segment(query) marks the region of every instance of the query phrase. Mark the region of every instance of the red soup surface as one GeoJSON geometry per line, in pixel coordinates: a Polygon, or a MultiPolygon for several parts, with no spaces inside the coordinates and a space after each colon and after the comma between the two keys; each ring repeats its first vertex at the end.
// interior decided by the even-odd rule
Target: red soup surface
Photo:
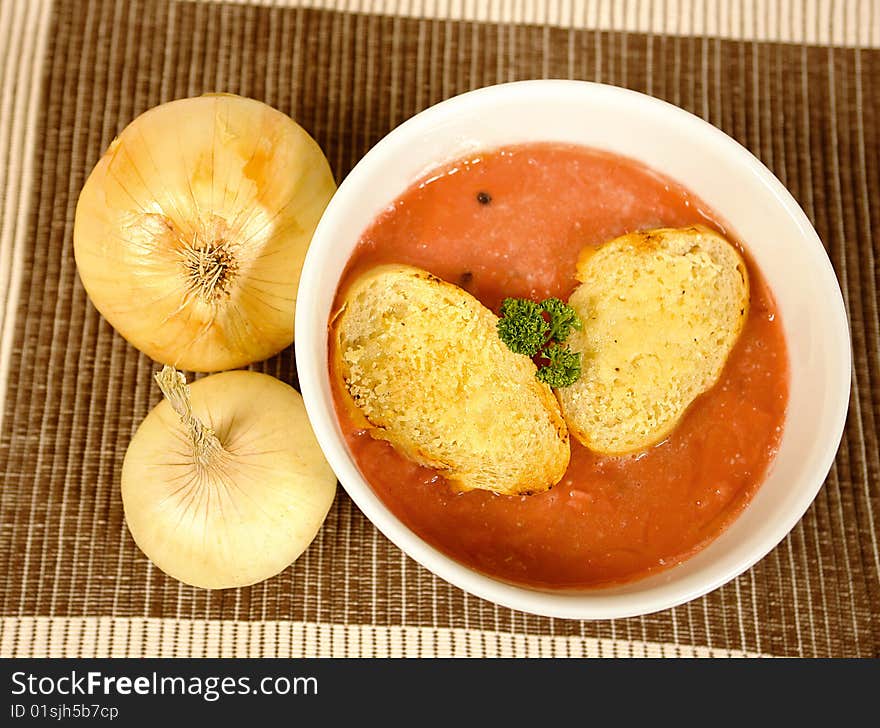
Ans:
{"type": "MultiPolygon", "coordinates": [[[[374,439],[348,420],[337,389],[337,414],[360,471],[387,507],[418,536],[463,564],[506,581],[542,588],[577,589],[630,581],[681,562],[718,536],[745,507],[763,480],[781,437],[788,393],[787,354],[781,323],[771,294],[756,267],[747,259],[751,281],[750,316],[716,386],[696,400],[672,434],[663,442],[638,454],[621,457],[599,456],[571,439],[571,461],[565,476],[551,491],[529,496],[500,496],[484,491],[455,493],[438,473],[408,460],[386,442],[374,439]]],[[[539,143],[481,153],[443,167],[417,183],[395,200],[363,234],[339,287],[375,264],[392,262],[416,265],[466,289],[496,313],[504,296],[567,299],[577,283],[574,274],[578,251],[634,230],[704,223],[731,237],[715,215],[691,192],[633,160],[579,146],[539,143]]]]}

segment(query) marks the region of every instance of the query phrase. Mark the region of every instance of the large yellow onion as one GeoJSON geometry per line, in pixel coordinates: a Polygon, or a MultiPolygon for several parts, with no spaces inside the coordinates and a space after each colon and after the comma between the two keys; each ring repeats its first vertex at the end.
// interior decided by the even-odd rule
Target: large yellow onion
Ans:
{"type": "Polygon", "coordinates": [[[166,398],[147,415],[128,447],[122,468],[121,489],[126,521],[137,545],[162,570],[187,584],[210,589],[245,586],[273,576],[293,562],[310,544],[323,522],[334,499],[337,480],[321,452],[308,420],[302,398],[294,388],[267,375],[248,371],[230,371],[206,377],[188,387],[182,374],[167,366],[155,377],[166,398]]]}
{"type": "Polygon", "coordinates": [[[215,371],[243,366],[273,355],[293,342],[295,301],[303,261],[315,227],[335,188],[332,172],[318,144],[289,117],[259,101],[223,94],[177,100],[151,109],[135,119],[116,138],[88,178],[78,201],[74,233],[75,257],[82,282],[96,308],[124,338],[158,362],[193,371],[215,371]]]}

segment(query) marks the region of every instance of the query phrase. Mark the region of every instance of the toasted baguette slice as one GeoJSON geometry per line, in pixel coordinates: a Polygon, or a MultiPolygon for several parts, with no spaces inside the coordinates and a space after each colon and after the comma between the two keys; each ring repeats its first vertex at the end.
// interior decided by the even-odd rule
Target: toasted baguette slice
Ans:
{"type": "Polygon", "coordinates": [[[749,306],[749,282],[745,263],[736,248],[716,232],[700,225],[681,229],[661,229],[629,234],[582,252],[578,262],[577,277],[582,283],[568,299],[585,323],[567,342],[582,355],[582,375],[576,383],[556,391],[570,430],[579,441],[596,452],[616,455],[641,450],[666,438],[696,397],[714,386],[746,320],[749,306]]]}
{"type": "Polygon", "coordinates": [[[438,470],[460,490],[483,489],[506,495],[529,494],[548,489],[562,478],[570,458],[568,432],[558,404],[550,389],[536,378],[536,367],[528,357],[512,353],[496,335],[497,317],[467,292],[417,268],[385,264],[365,272],[343,294],[343,304],[331,322],[333,368],[373,437],[387,440],[410,459],[438,470]]]}

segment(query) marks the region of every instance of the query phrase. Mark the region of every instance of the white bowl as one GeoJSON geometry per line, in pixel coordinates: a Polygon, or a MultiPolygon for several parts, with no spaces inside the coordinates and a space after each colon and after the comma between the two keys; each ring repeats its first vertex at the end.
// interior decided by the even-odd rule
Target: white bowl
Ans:
{"type": "Polygon", "coordinates": [[[342,183],[317,227],[302,271],[296,315],[296,359],[301,390],[317,439],[344,488],[364,514],[398,547],[432,572],[470,593],[511,608],[560,618],[599,619],[627,617],[669,608],[708,593],[751,567],[785,537],[811,504],[831,466],[842,435],[849,398],[851,360],[848,324],[839,285],[822,243],[793,197],[762,163],[736,141],[694,115],[655,98],[613,86],[584,82],[554,80],[517,82],[480,89],[442,102],[406,121],[370,150],[342,183]],[[515,586],[479,573],[443,555],[412,532],[376,496],[349,453],[335,415],[328,372],[327,324],[338,281],[364,229],[401,193],[428,170],[472,151],[531,141],[552,141],[582,144],[632,157],[680,182],[714,209],[744,242],[777,299],[790,357],[790,396],[783,438],[768,477],[746,509],[718,539],[679,566],[626,585],[577,593],[556,593],[515,586]]]}

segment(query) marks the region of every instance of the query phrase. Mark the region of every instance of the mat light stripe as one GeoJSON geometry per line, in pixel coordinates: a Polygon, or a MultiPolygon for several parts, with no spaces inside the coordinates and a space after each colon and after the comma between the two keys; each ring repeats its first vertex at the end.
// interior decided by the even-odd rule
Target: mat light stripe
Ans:
{"type": "Polygon", "coordinates": [[[0,233],[0,433],[3,428],[5,394],[7,385],[26,240],[33,175],[33,163],[46,42],[51,14],[52,0],[14,1],[4,4],[3,20],[10,23],[0,28],[0,58],[5,58],[2,73],[2,104],[0,112],[0,189],[4,192],[0,233]]]}
{"type": "Polygon", "coordinates": [[[405,0],[207,0],[208,2],[306,8],[429,19],[543,25],[579,29],[686,36],[711,36],[725,39],[874,48],[880,47],[880,14],[875,0],[554,0],[405,0]]]}
{"type": "Polygon", "coordinates": [[[231,657],[500,657],[570,657],[574,658],[621,657],[755,658],[768,656],[753,652],[647,641],[566,636],[530,635],[475,629],[368,625],[286,621],[249,622],[245,621],[92,617],[65,618],[25,617],[20,619],[3,617],[0,630],[0,658],[44,657],[231,657]]]}

